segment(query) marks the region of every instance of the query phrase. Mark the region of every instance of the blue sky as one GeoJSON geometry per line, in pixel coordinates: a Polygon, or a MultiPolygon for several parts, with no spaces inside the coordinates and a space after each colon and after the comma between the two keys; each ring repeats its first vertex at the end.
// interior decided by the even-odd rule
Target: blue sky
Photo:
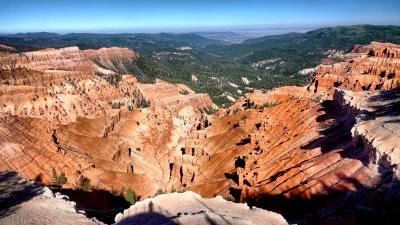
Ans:
{"type": "Polygon", "coordinates": [[[54,0],[50,1],[30,0],[0,0],[0,33],[33,32],[38,31],[61,32],[133,32],[196,29],[206,30],[210,28],[228,30],[238,27],[242,28],[251,27],[296,27],[362,24],[400,24],[400,0],[381,0],[377,1],[359,0],[332,0],[328,1],[306,0],[249,0],[241,1],[211,0],[195,1],[167,0],[163,1],[153,0],[130,1],[116,0],[82,0],[78,1],[74,0],[62,1],[54,0]]]}

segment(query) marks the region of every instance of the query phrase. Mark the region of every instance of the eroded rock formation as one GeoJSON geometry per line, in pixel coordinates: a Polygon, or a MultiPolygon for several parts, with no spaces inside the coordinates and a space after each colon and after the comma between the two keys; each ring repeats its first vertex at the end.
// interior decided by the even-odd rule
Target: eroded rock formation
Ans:
{"type": "Polygon", "coordinates": [[[114,71],[104,69],[98,65],[108,65],[108,68],[114,68],[107,64],[117,63],[137,57],[139,56],[130,50],[117,48],[81,51],[76,47],[69,47],[60,49],[48,49],[32,52],[28,52],[17,54],[10,54],[0,58],[0,73],[1,81],[0,112],[13,115],[41,118],[51,121],[60,122],[71,122],[80,117],[92,118],[110,113],[121,105],[129,105],[136,96],[132,96],[135,92],[137,81],[131,77],[125,77],[118,83],[120,86],[113,85],[95,73],[114,75],[114,71]]]}
{"type": "Polygon", "coordinates": [[[347,109],[348,113],[356,118],[357,122],[352,129],[353,145],[361,145],[368,154],[371,164],[385,169],[392,170],[396,177],[400,179],[400,96],[400,88],[396,88],[390,90],[378,92],[354,92],[339,90],[335,91],[334,99],[347,109]]]}
{"type": "Polygon", "coordinates": [[[246,97],[240,99],[230,108],[233,110],[256,105],[261,106],[265,104],[271,104],[286,101],[294,97],[302,99],[307,99],[318,102],[328,99],[332,99],[334,91],[338,89],[348,90],[356,92],[365,91],[375,91],[392,89],[397,87],[400,80],[400,46],[388,43],[373,42],[366,46],[358,45],[353,47],[351,52],[340,56],[345,62],[334,63],[329,59],[323,60],[322,64],[316,67],[315,76],[310,85],[302,87],[288,86],[280,87],[265,93],[258,91],[246,95],[246,97]]]}
{"type": "Polygon", "coordinates": [[[317,68],[315,78],[308,87],[281,87],[266,93],[256,92],[238,100],[229,110],[221,110],[210,116],[201,112],[216,108],[207,94],[197,94],[184,85],[168,83],[157,79],[155,84],[141,84],[130,74],[115,80],[108,80],[94,73],[115,75],[111,65],[138,56],[129,50],[117,48],[81,51],[75,48],[43,50],[21,54],[5,54],[0,61],[2,88],[0,92],[0,156],[4,163],[0,165],[0,170],[16,170],[24,177],[47,184],[52,184],[51,171],[65,172],[68,181],[64,188],[79,189],[88,180],[93,188],[119,194],[122,188],[131,188],[143,199],[153,195],[160,189],[167,192],[174,190],[191,190],[205,197],[221,196],[231,201],[242,202],[280,212],[292,222],[320,222],[328,220],[351,220],[360,215],[393,215],[399,212],[400,208],[396,202],[400,197],[398,144],[399,140],[398,96],[399,66],[399,46],[374,42],[367,46],[355,46],[345,62],[324,64],[317,68]]]}
{"type": "Polygon", "coordinates": [[[1,85],[0,153],[4,163],[0,164],[0,170],[10,170],[19,171],[23,177],[33,180],[37,180],[44,184],[53,184],[52,171],[53,167],[59,173],[64,172],[67,178],[64,188],[80,189],[84,181],[89,181],[93,188],[119,193],[121,189],[130,187],[142,198],[152,195],[159,189],[166,189],[170,179],[169,165],[178,144],[203,118],[199,109],[216,107],[207,94],[197,94],[184,85],[175,85],[159,80],[154,84],[139,84],[134,76],[126,75],[113,83],[94,73],[98,72],[114,74],[114,71],[105,71],[98,65],[105,65],[109,68],[116,63],[139,56],[130,50],[116,48],[81,51],[75,47],[61,49],[50,49],[19,54],[9,54],[1,59],[1,85]]]}
{"type": "Polygon", "coordinates": [[[333,93],[335,88],[356,91],[365,91],[385,90],[395,88],[400,78],[400,46],[387,43],[372,42],[370,45],[354,48],[353,53],[350,53],[352,57],[344,62],[338,63],[331,65],[322,65],[317,68],[316,75],[309,89],[310,91],[315,93],[319,92],[328,93],[333,93]]]}
{"type": "MultiPolygon", "coordinates": [[[[357,58],[351,59],[344,63],[334,64],[332,68],[340,68],[351,63],[350,69],[335,76],[345,80],[346,85],[333,86],[332,76],[322,75],[323,68],[318,69],[315,79],[309,87],[283,87],[264,94],[256,92],[240,100],[232,107],[234,113],[213,120],[211,126],[201,131],[201,135],[196,135],[199,131],[192,132],[191,138],[185,143],[194,143],[194,151],[206,153],[197,155],[183,166],[180,173],[181,181],[188,189],[207,197],[219,195],[237,202],[246,202],[278,211],[291,218],[304,218],[308,221],[315,219],[344,220],[361,212],[371,211],[370,216],[385,213],[395,215],[399,209],[395,199],[399,199],[398,164],[399,123],[398,116],[398,88],[399,72],[398,45],[373,43],[363,49],[370,49],[361,53],[351,53],[357,58]],[[388,91],[369,92],[358,87],[362,82],[371,83],[370,91],[392,89],[388,91]],[[326,88],[318,89],[317,80],[326,79],[326,88]],[[386,195],[392,197],[386,198],[386,204],[394,207],[383,207],[379,199],[386,195]],[[359,68],[370,71],[371,75],[357,75],[359,68]],[[295,208],[296,204],[308,205],[307,211],[295,208]],[[391,76],[380,76],[378,71],[390,71],[391,76]],[[259,107],[266,103],[271,108],[259,107]],[[351,91],[344,91],[337,88],[343,88],[351,91]],[[320,204],[330,205],[325,207],[320,204]]],[[[191,158],[190,154],[182,157],[191,158]]]]}
{"type": "Polygon", "coordinates": [[[37,51],[20,53],[21,54],[10,54],[0,59],[0,66],[4,69],[12,69],[25,68],[29,70],[35,70],[40,71],[51,70],[74,71],[79,71],[81,75],[84,74],[95,74],[96,72],[105,73],[114,73],[114,71],[106,70],[102,67],[114,68],[112,69],[117,70],[123,67],[122,61],[125,60],[138,57],[139,55],[131,50],[126,48],[104,48],[97,50],[79,50],[79,48],[74,46],[75,47],[69,47],[57,49],[46,49],[37,51]],[[119,61],[119,65],[112,64],[119,61]]]}

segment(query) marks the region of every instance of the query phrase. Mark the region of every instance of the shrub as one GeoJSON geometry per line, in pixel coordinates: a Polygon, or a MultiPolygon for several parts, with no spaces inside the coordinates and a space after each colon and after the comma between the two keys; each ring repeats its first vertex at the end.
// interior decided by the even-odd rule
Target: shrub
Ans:
{"type": "Polygon", "coordinates": [[[159,195],[165,194],[165,192],[161,189],[157,190],[157,191],[154,197],[155,197],[159,195]]]}
{"type": "Polygon", "coordinates": [[[124,187],[122,187],[121,190],[121,195],[124,196],[125,200],[131,204],[131,205],[135,204],[138,200],[135,192],[129,187],[127,191],[126,192],[124,187]]]}
{"type": "Polygon", "coordinates": [[[267,102],[265,103],[264,103],[262,107],[265,108],[273,107],[278,105],[282,104],[282,102],[278,102],[272,103],[267,102]]]}
{"type": "MultiPolygon", "coordinates": [[[[172,185],[171,193],[184,193],[185,191],[186,190],[177,191],[172,185]]],[[[161,189],[158,191],[163,192],[161,189]]]]}
{"type": "Polygon", "coordinates": [[[186,90],[180,90],[179,93],[183,95],[186,95],[190,93],[186,90]]]}
{"type": "Polygon", "coordinates": [[[202,115],[204,113],[202,109],[200,108],[198,108],[199,111],[202,115]]]}
{"type": "Polygon", "coordinates": [[[120,109],[122,105],[122,103],[120,102],[116,103],[112,103],[112,109],[120,109]]]}
{"type": "Polygon", "coordinates": [[[87,181],[84,181],[82,188],[83,191],[88,191],[90,189],[90,185],[89,181],[85,180],[87,181]]]}
{"type": "Polygon", "coordinates": [[[150,101],[143,98],[139,101],[138,100],[137,107],[140,108],[146,108],[150,107],[151,104],[150,101]]]}
{"type": "Polygon", "coordinates": [[[136,150],[137,151],[141,151],[141,148],[137,147],[136,150]]]}
{"type": "Polygon", "coordinates": [[[54,167],[52,172],[53,176],[53,183],[58,186],[63,186],[61,185],[66,184],[67,180],[65,176],[65,174],[63,171],[60,176],[57,176],[57,174],[55,169],[54,167]]]}
{"type": "Polygon", "coordinates": [[[217,110],[210,106],[207,107],[209,108],[203,108],[204,112],[208,115],[210,115],[216,112],[217,110]]]}
{"type": "Polygon", "coordinates": [[[315,102],[315,103],[319,103],[321,101],[322,97],[322,96],[319,95],[314,98],[310,98],[309,100],[315,102]]]}
{"type": "Polygon", "coordinates": [[[132,204],[132,205],[136,203],[137,200],[136,193],[130,188],[129,187],[126,193],[126,198],[125,196],[126,201],[127,201],[132,204]]]}

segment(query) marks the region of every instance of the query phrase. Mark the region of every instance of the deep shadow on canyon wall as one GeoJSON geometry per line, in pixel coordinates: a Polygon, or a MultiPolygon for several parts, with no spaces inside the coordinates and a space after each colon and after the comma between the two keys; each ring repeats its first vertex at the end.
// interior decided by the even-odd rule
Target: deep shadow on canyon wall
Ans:
{"type": "MultiPolygon", "coordinates": [[[[282,195],[264,195],[251,199],[244,200],[250,205],[277,212],[283,215],[289,223],[306,224],[398,224],[400,217],[400,181],[394,177],[392,170],[379,167],[380,179],[374,186],[367,186],[362,184],[357,180],[349,177],[343,174],[336,174],[346,186],[339,184],[334,187],[323,184],[325,193],[317,194],[312,195],[311,199],[303,199],[297,195],[289,199],[282,195]],[[349,185],[355,187],[355,190],[350,190],[345,187],[349,185]]],[[[337,146],[344,142],[351,142],[351,130],[356,120],[351,116],[344,120],[342,116],[337,116],[341,113],[344,113],[334,101],[326,101],[322,103],[322,110],[327,113],[317,119],[320,121],[334,119],[330,126],[320,132],[324,136],[300,148],[305,150],[320,147],[323,153],[327,153],[340,150],[337,146]]],[[[353,145],[344,149],[339,152],[342,158],[349,158],[358,160],[362,162],[364,166],[368,166],[369,162],[369,158],[362,146],[353,145]]],[[[376,108],[373,116],[390,113],[398,115],[398,111],[393,111],[394,108],[398,108],[398,103],[393,103],[389,108],[376,108]]],[[[398,92],[390,90],[375,98],[385,98],[398,92]]],[[[306,184],[307,180],[298,184],[295,188],[306,184]]]]}
{"type": "Polygon", "coordinates": [[[92,190],[88,191],[67,189],[60,189],[52,191],[59,192],[63,194],[68,196],[70,201],[75,201],[77,209],[85,211],[87,217],[91,218],[95,218],[107,224],[113,224],[116,215],[126,209],[130,207],[130,203],[126,201],[123,197],[115,195],[107,191],[101,190],[92,190]]]}
{"type": "MultiPolygon", "coordinates": [[[[311,199],[303,199],[299,197],[295,197],[288,199],[281,195],[267,195],[261,196],[257,199],[249,200],[247,204],[280,213],[289,223],[306,224],[397,224],[400,218],[400,182],[397,180],[391,182],[392,177],[390,173],[383,174],[383,179],[375,187],[365,187],[355,180],[346,180],[352,183],[357,187],[357,191],[339,191],[326,187],[327,194],[314,195],[311,199]]],[[[348,179],[344,177],[341,179],[348,179]]]]}

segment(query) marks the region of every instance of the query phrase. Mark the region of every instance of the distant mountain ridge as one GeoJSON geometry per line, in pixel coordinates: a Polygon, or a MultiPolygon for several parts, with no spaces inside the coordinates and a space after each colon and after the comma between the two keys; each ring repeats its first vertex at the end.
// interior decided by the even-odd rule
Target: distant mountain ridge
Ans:
{"type": "Polygon", "coordinates": [[[45,32],[26,32],[28,33],[24,33],[8,34],[7,34],[3,36],[12,37],[30,38],[51,38],[63,36],[57,33],[45,32]]]}
{"type": "Polygon", "coordinates": [[[61,34],[45,32],[34,32],[32,33],[21,33],[4,35],[0,38],[0,42],[10,44],[30,45],[38,47],[63,47],[80,43],[103,45],[103,47],[112,47],[112,45],[120,45],[123,47],[127,47],[134,48],[133,43],[140,44],[140,42],[149,42],[156,41],[165,44],[169,47],[178,47],[185,45],[196,47],[200,47],[213,44],[226,44],[226,42],[219,40],[209,39],[193,33],[183,33],[177,34],[169,33],[147,34],[149,33],[122,33],[118,34],[86,33],[70,33],[62,35],[61,34]],[[31,38],[27,40],[24,38],[31,38]]]}

